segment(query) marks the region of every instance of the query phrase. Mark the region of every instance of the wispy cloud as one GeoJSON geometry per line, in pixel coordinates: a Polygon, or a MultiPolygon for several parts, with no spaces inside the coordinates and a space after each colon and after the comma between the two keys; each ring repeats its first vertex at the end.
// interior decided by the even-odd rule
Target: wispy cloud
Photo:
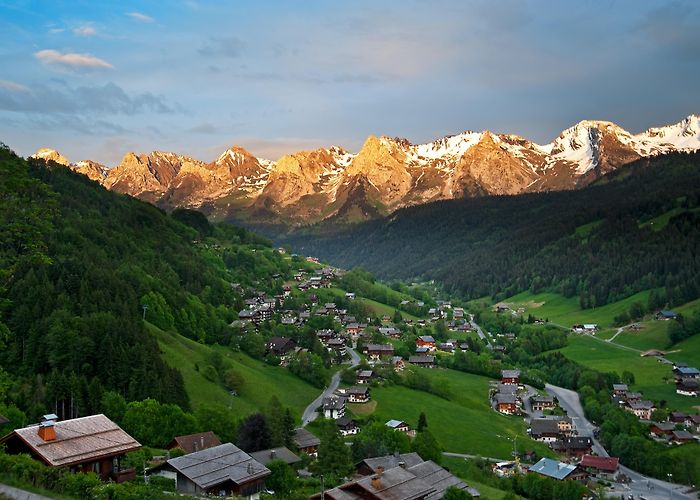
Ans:
{"type": "Polygon", "coordinates": [[[50,49],[46,49],[34,53],[34,56],[44,64],[53,64],[71,68],[93,68],[110,69],[114,67],[111,64],[101,59],[89,54],[71,53],[62,53],[56,50],[50,49]]]}
{"type": "Polygon", "coordinates": [[[219,130],[212,124],[208,123],[204,123],[197,126],[191,128],[186,131],[199,134],[205,134],[209,135],[216,134],[219,130]]]}
{"type": "Polygon", "coordinates": [[[219,56],[229,58],[236,58],[241,56],[245,48],[245,42],[238,38],[234,37],[228,37],[224,38],[213,38],[206,44],[199,49],[199,53],[206,56],[219,56]]]}
{"type": "Polygon", "coordinates": [[[46,115],[57,114],[73,115],[82,113],[102,115],[106,113],[126,115],[131,115],[148,112],[159,114],[174,113],[180,111],[179,107],[168,104],[163,98],[148,92],[134,95],[129,95],[119,86],[111,82],[101,86],[82,86],[74,88],[64,84],[56,83],[51,86],[43,85],[37,85],[24,92],[18,92],[13,81],[10,86],[0,85],[0,110],[46,115]]]}
{"type": "Polygon", "coordinates": [[[97,35],[97,30],[92,26],[88,24],[74,28],[72,31],[75,35],[87,37],[97,35]]]}
{"type": "Polygon", "coordinates": [[[5,80],[0,80],[0,88],[12,92],[28,92],[31,90],[25,86],[11,81],[5,80]]]}
{"type": "Polygon", "coordinates": [[[125,14],[129,16],[133,19],[143,23],[151,23],[156,22],[154,18],[145,14],[138,12],[130,12],[125,14]]]}

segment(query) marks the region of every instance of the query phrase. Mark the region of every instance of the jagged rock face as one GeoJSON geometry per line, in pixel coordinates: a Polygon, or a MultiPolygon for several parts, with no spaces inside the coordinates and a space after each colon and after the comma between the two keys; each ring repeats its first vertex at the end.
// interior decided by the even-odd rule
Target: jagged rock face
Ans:
{"type": "Polygon", "coordinates": [[[565,130],[550,144],[540,145],[516,135],[469,132],[443,138],[427,144],[415,145],[404,139],[370,136],[356,156],[336,147],[285,155],[276,162],[261,159],[236,146],[227,150],[214,162],[206,163],[172,153],[154,152],[148,155],[127,154],[119,165],[111,169],[87,160],[74,165],[54,150],[42,149],[33,156],[65,165],[112,189],[170,208],[181,206],[200,209],[215,216],[238,218],[245,217],[259,221],[307,224],[326,219],[354,222],[387,214],[402,207],[438,200],[494,194],[511,195],[527,192],[573,189],[587,185],[604,175],[639,158],[672,152],[700,150],[700,116],[691,115],[680,122],[633,135],[613,123],[601,121],[583,121],[565,130]]]}

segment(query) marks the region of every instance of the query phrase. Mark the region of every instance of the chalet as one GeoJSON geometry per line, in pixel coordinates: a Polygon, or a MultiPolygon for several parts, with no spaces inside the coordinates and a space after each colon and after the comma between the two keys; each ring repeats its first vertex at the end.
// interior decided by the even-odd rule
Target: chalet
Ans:
{"type": "Polygon", "coordinates": [[[409,364],[410,364],[426,368],[434,368],[435,364],[435,356],[429,355],[419,355],[415,356],[409,356],[409,364]]]}
{"type": "Polygon", "coordinates": [[[694,415],[690,415],[686,418],[685,425],[686,427],[691,429],[692,431],[693,429],[695,433],[700,433],[700,414],[696,414],[694,415]]]}
{"type": "Polygon", "coordinates": [[[520,383],[520,370],[502,370],[501,373],[502,376],[501,381],[502,384],[514,385],[518,386],[520,383]]]}
{"type": "Polygon", "coordinates": [[[674,430],[671,435],[669,439],[671,443],[679,445],[682,444],[695,441],[696,440],[694,436],[688,432],[684,430],[674,430]]]}
{"type": "Polygon", "coordinates": [[[375,474],[377,470],[387,470],[398,466],[407,467],[412,467],[424,461],[417,453],[412,452],[410,453],[396,454],[378,457],[366,458],[359,463],[356,467],[358,474],[365,476],[375,474]]]}
{"type": "Polygon", "coordinates": [[[350,419],[347,417],[341,417],[335,421],[337,427],[341,435],[344,436],[354,435],[359,433],[360,429],[355,420],[350,419]]]}
{"type": "Polygon", "coordinates": [[[661,310],[655,316],[657,320],[669,320],[676,319],[677,317],[677,313],[671,310],[661,310]]]}
{"type": "Polygon", "coordinates": [[[383,357],[389,357],[394,355],[394,349],[393,345],[389,344],[368,344],[363,347],[363,352],[371,359],[377,360],[383,357]]]}
{"type": "Polygon", "coordinates": [[[271,320],[273,316],[274,309],[270,304],[266,303],[259,306],[256,312],[257,313],[257,317],[253,319],[253,322],[257,324],[266,321],[271,320]],[[256,322],[257,319],[257,323],[256,322]]]}
{"type": "Polygon", "coordinates": [[[218,436],[210,431],[207,432],[199,433],[176,437],[165,447],[170,450],[177,448],[182,449],[187,454],[192,453],[217,446],[221,444],[218,436]]]}
{"type": "Polygon", "coordinates": [[[657,349],[651,349],[640,353],[640,357],[661,357],[665,355],[665,352],[662,351],[657,349]]]}
{"type": "Polygon", "coordinates": [[[650,426],[650,433],[655,436],[658,437],[670,436],[675,429],[675,424],[672,422],[653,422],[650,426]]]}
{"type": "Polygon", "coordinates": [[[65,468],[73,472],[96,472],[102,480],[112,480],[118,483],[135,478],[135,469],[121,469],[121,459],[125,454],[140,449],[141,445],[133,438],[103,414],[61,421],[54,414],[44,415],[41,423],[14,430],[0,439],[0,445],[4,445],[6,454],[24,453],[48,466],[65,468]]]}
{"type": "Polygon", "coordinates": [[[623,396],[629,391],[628,385],[626,384],[613,384],[613,393],[614,395],[623,396]]]}
{"type": "Polygon", "coordinates": [[[509,385],[501,384],[500,383],[496,385],[496,392],[506,394],[511,394],[515,396],[518,392],[518,388],[517,387],[513,385],[509,385]]]}
{"type": "Polygon", "coordinates": [[[508,415],[518,414],[517,400],[516,396],[511,394],[497,393],[494,397],[496,408],[499,412],[508,415]]]}
{"type": "Polygon", "coordinates": [[[669,415],[669,421],[678,424],[684,424],[687,417],[684,413],[677,411],[672,411],[669,415]]]}
{"type": "Polygon", "coordinates": [[[390,428],[396,431],[407,433],[411,430],[408,424],[402,421],[394,420],[393,419],[386,422],[385,425],[390,428]]]}
{"type": "Polygon", "coordinates": [[[381,327],[379,328],[378,329],[379,333],[388,337],[393,338],[400,338],[402,334],[400,330],[394,327],[381,327]]]}
{"type": "Polygon", "coordinates": [[[333,330],[327,329],[323,329],[325,330],[317,330],[316,335],[318,339],[322,344],[326,345],[328,341],[332,338],[333,338],[335,332],[333,330]]]}
{"type": "Polygon", "coordinates": [[[529,473],[534,473],[560,481],[565,480],[583,480],[587,475],[585,470],[575,465],[557,461],[547,458],[542,458],[541,460],[529,468],[529,473]]]}
{"type": "Polygon", "coordinates": [[[288,297],[291,294],[292,288],[290,285],[284,285],[283,288],[283,295],[284,297],[288,297]]]}
{"type": "Polygon", "coordinates": [[[568,457],[572,457],[581,458],[585,455],[591,453],[593,443],[591,437],[571,436],[556,441],[551,444],[551,448],[557,452],[565,454],[568,457]]]}
{"type": "Polygon", "coordinates": [[[535,418],[531,419],[529,433],[532,438],[538,441],[550,443],[556,440],[571,436],[573,432],[573,426],[570,418],[562,416],[535,418]]]}
{"type": "Polygon", "coordinates": [[[345,297],[349,300],[353,300],[356,298],[356,294],[352,292],[346,292],[345,297]]]}
{"type": "Polygon", "coordinates": [[[405,367],[405,363],[402,357],[400,356],[393,356],[391,360],[391,363],[393,367],[394,371],[403,371],[405,367]]]}
{"type": "Polygon", "coordinates": [[[320,439],[304,428],[297,428],[294,432],[293,441],[297,449],[301,452],[314,457],[317,455],[318,446],[320,445],[320,439]]]}
{"type": "Polygon", "coordinates": [[[285,337],[273,337],[267,342],[266,346],[267,352],[281,358],[285,356],[290,352],[293,351],[296,346],[296,341],[293,339],[285,337]]]}
{"type": "Polygon", "coordinates": [[[329,311],[335,311],[337,308],[336,304],[334,303],[326,303],[324,307],[329,311]]]}
{"type": "Polygon", "coordinates": [[[501,478],[514,476],[522,471],[519,462],[513,461],[505,461],[501,462],[496,462],[492,467],[492,471],[497,477],[501,478]]]}
{"type": "Polygon", "coordinates": [[[327,341],[326,345],[329,351],[333,351],[341,356],[345,356],[346,350],[345,340],[341,338],[333,338],[327,341]]]}
{"type": "Polygon", "coordinates": [[[553,397],[549,396],[535,396],[531,398],[531,404],[532,410],[537,411],[541,411],[545,410],[552,409],[556,406],[553,397]]]}
{"type": "Polygon", "coordinates": [[[585,470],[590,475],[597,478],[610,481],[614,479],[619,467],[619,458],[615,457],[603,457],[591,455],[584,455],[579,465],[579,467],[585,470]]]}
{"type": "Polygon", "coordinates": [[[434,350],[436,347],[436,341],[432,336],[428,335],[420,336],[416,339],[416,347],[426,347],[430,350],[434,350]]]}
{"type": "Polygon", "coordinates": [[[370,401],[369,387],[354,386],[349,388],[346,392],[348,396],[348,402],[353,403],[366,403],[370,401]]]}
{"type": "Polygon", "coordinates": [[[201,496],[208,495],[241,497],[251,499],[258,499],[260,493],[265,490],[265,478],[272,473],[268,468],[231,443],[226,443],[221,445],[194,453],[171,459],[152,470],[152,474],[175,479],[177,491],[184,494],[201,496]]]}
{"type": "Polygon", "coordinates": [[[454,308],[453,311],[453,318],[456,320],[463,319],[464,317],[464,309],[462,308],[454,308]]]}
{"type": "Polygon", "coordinates": [[[361,499],[368,500],[386,500],[409,499],[416,500],[427,499],[434,500],[442,498],[449,487],[464,491],[475,498],[479,498],[479,492],[432,461],[422,461],[410,467],[406,463],[387,469],[379,465],[373,473],[354,480],[313,496],[312,499],[343,500],[361,499]]]}
{"type": "Polygon", "coordinates": [[[323,399],[323,407],[324,417],[330,419],[337,419],[343,417],[345,413],[345,408],[346,400],[344,397],[332,396],[323,399]]]}
{"type": "Polygon", "coordinates": [[[357,335],[364,331],[364,329],[368,326],[365,324],[360,324],[356,322],[351,322],[346,325],[346,332],[351,335],[357,335]]]}
{"type": "Polygon", "coordinates": [[[598,324],[577,324],[572,326],[572,331],[575,333],[582,333],[595,334],[596,331],[598,331],[598,324]]]}
{"type": "Polygon", "coordinates": [[[356,380],[358,384],[369,384],[372,379],[375,373],[371,370],[360,370],[357,374],[356,380]]]}
{"type": "Polygon", "coordinates": [[[292,466],[301,462],[303,460],[286,447],[271,448],[273,449],[262,450],[250,453],[251,457],[262,465],[267,466],[271,461],[280,460],[292,466]]]}
{"type": "Polygon", "coordinates": [[[655,406],[651,401],[633,400],[628,403],[628,405],[625,409],[633,414],[642,420],[650,420],[652,412],[655,410],[655,406]]]}
{"type": "Polygon", "coordinates": [[[431,352],[429,347],[422,346],[420,347],[416,347],[415,352],[417,354],[426,354],[430,352],[431,352]]]}
{"type": "Polygon", "coordinates": [[[453,353],[455,349],[455,345],[454,344],[449,342],[444,342],[446,343],[440,343],[438,346],[438,351],[439,349],[442,353],[443,352],[453,353]]]}
{"type": "Polygon", "coordinates": [[[508,304],[502,303],[500,303],[495,306],[497,312],[504,312],[510,310],[510,306],[508,304]]]}
{"type": "Polygon", "coordinates": [[[238,319],[241,321],[246,322],[254,322],[254,321],[256,317],[256,312],[252,310],[248,309],[243,309],[245,310],[240,311],[238,315],[238,319]]]}
{"type": "Polygon", "coordinates": [[[673,373],[676,380],[678,381],[686,379],[700,379],[700,372],[697,368],[691,367],[687,367],[679,366],[673,369],[673,373]]]}

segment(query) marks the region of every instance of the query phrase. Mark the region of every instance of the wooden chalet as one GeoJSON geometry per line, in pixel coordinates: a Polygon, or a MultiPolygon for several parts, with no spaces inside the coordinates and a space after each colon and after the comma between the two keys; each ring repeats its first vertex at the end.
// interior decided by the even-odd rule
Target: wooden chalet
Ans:
{"type": "Polygon", "coordinates": [[[402,421],[392,419],[386,422],[385,425],[390,428],[396,431],[407,433],[411,430],[409,425],[406,423],[402,421]]]}
{"type": "Polygon", "coordinates": [[[579,436],[571,436],[569,437],[565,437],[551,444],[551,448],[556,451],[564,454],[568,457],[582,458],[583,456],[591,453],[593,443],[591,437],[579,436]]]}
{"type": "Polygon", "coordinates": [[[619,458],[615,457],[603,457],[591,455],[584,455],[579,465],[583,469],[590,475],[594,477],[606,480],[613,480],[619,468],[619,458]]]}
{"type": "Polygon", "coordinates": [[[583,480],[588,476],[584,469],[572,464],[561,462],[547,458],[542,458],[540,461],[530,467],[528,472],[538,474],[542,476],[551,478],[559,481],[566,480],[583,480]]]}
{"type": "Polygon", "coordinates": [[[427,368],[431,368],[435,367],[435,356],[431,355],[418,355],[414,356],[409,356],[409,364],[421,367],[427,368]]]}
{"type": "Polygon", "coordinates": [[[50,467],[62,467],[74,472],[95,472],[103,480],[112,480],[118,483],[135,478],[135,469],[122,469],[121,458],[127,453],[138,450],[142,447],[137,441],[104,415],[96,415],[61,421],[53,414],[43,416],[42,423],[15,430],[0,439],[0,445],[4,445],[7,453],[12,454],[25,453],[50,467]]]}
{"type": "Polygon", "coordinates": [[[436,346],[436,341],[432,336],[428,335],[420,336],[416,339],[416,347],[425,347],[431,350],[435,350],[436,346]]]}
{"type": "Polygon", "coordinates": [[[356,422],[356,421],[347,417],[341,417],[335,421],[337,427],[341,435],[344,436],[354,435],[360,432],[360,428],[356,422]]]}
{"type": "Polygon", "coordinates": [[[285,337],[280,337],[278,336],[270,338],[266,345],[267,352],[281,358],[285,356],[290,352],[293,351],[297,344],[295,340],[291,338],[285,337]]]}
{"type": "Polygon", "coordinates": [[[218,437],[212,431],[193,434],[175,437],[166,447],[168,449],[180,448],[187,454],[199,451],[220,445],[221,443],[218,437]]]}
{"type": "Polygon", "coordinates": [[[361,370],[357,372],[356,380],[358,384],[369,384],[374,376],[374,372],[371,370],[361,370]]]}
{"type": "Polygon", "coordinates": [[[296,429],[295,428],[293,440],[297,449],[301,452],[314,457],[317,455],[318,447],[320,444],[320,439],[309,431],[301,427],[296,429]]]}
{"type": "Polygon", "coordinates": [[[394,349],[393,345],[389,344],[367,344],[363,346],[363,353],[367,355],[370,359],[378,359],[382,357],[390,357],[394,356],[394,349]]]}
{"type": "Polygon", "coordinates": [[[550,396],[535,396],[531,398],[531,402],[532,410],[537,411],[541,411],[555,408],[554,398],[550,396]]]}
{"type": "Polygon", "coordinates": [[[501,381],[502,384],[511,385],[516,385],[516,386],[520,384],[520,370],[502,370],[501,373],[502,376],[501,381]]]}
{"type": "Polygon", "coordinates": [[[251,457],[262,465],[267,466],[271,461],[280,460],[286,463],[286,464],[294,466],[303,460],[286,447],[278,447],[276,448],[262,450],[250,453],[251,457]]]}
{"type": "Polygon", "coordinates": [[[192,495],[209,495],[257,498],[258,494],[265,490],[265,478],[271,474],[270,470],[252,457],[231,443],[226,443],[221,445],[197,452],[171,459],[153,469],[152,474],[175,479],[177,492],[192,495]]]}
{"type": "Polygon", "coordinates": [[[500,413],[508,415],[518,414],[517,398],[514,394],[501,393],[497,393],[494,397],[496,408],[500,413]]]}
{"type": "Polygon", "coordinates": [[[353,403],[366,403],[370,401],[369,387],[354,386],[347,389],[346,393],[348,397],[348,402],[353,403]]]}

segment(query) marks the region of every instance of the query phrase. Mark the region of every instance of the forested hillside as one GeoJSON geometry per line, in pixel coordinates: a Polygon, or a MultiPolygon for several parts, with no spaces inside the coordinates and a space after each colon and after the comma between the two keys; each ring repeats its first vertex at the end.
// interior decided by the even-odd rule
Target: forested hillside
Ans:
{"type": "Polygon", "coordinates": [[[552,290],[569,297],[578,296],[582,307],[587,308],[613,302],[644,289],[664,288],[666,294],[657,298],[659,305],[683,303],[700,296],[700,258],[697,251],[700,243],[700,154],[674,154],[638,161],[583,190],[447,201],[402,210],[386,219],[342,228],[318,227],[311,232],[292,234],[280,239],[309,255],[315,255],[344,267],[363,266],[381,277],[436,279],[451,291],[470,299],[490,295],[498,299],[526,290],[552,290]]]}
{"type": "Polygon", "coordinates": [[[164,363],[157,343],[144,326],[143,317],[163,329],[175,331],[200,342],[213,343],[231,335],[228,325],[242,307],[242,295],[234,293],[231,283],[253,284],[266,291],[273,283],[259,278],[285,271],[289,266],[270,248],[269,243],[248,231],[230,226],[212,226],[197,212],[177,211],[170,216],[155,207],[132,198],[110,192],[71,170],[37,160],[26,162],[3,146],[0,153],[0,405],[17,405],[31,418],[54,411],[63,419],[99,411],[103,391],[115,391],[130,401],[152,398],[188,409],[189,403],[180,372],[164,363]]]}

